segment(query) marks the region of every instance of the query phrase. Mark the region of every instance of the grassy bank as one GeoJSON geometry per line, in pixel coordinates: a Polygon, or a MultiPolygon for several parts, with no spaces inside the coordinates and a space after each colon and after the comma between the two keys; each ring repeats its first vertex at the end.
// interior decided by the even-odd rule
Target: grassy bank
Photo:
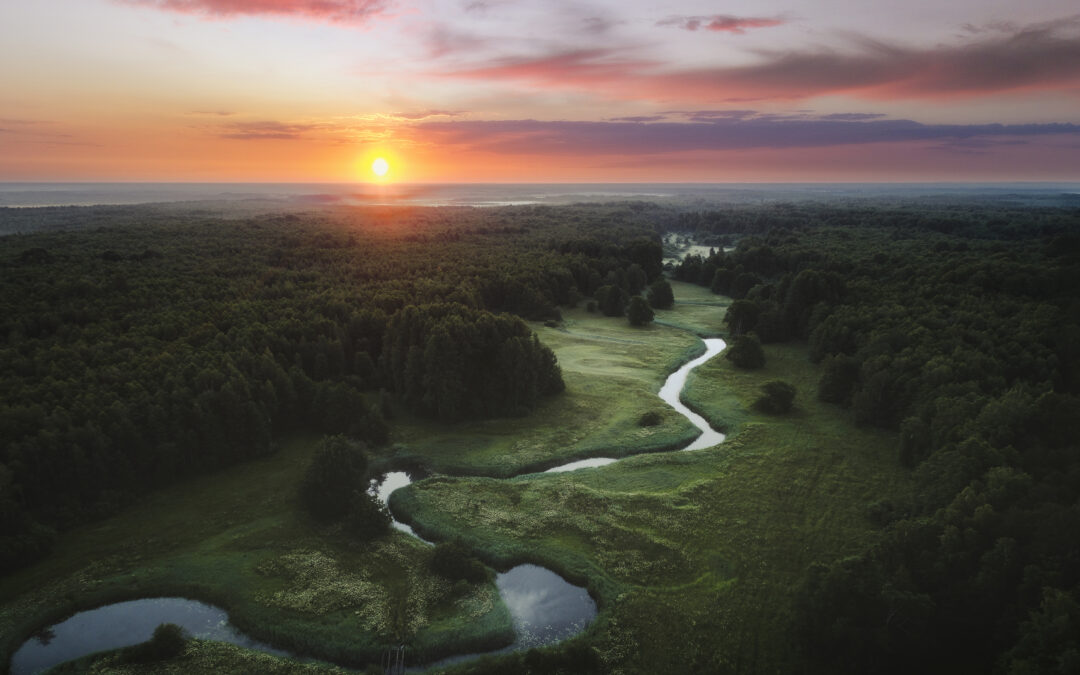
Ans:
{"type": "Polygon", "coordinates": [[[453,584],[427,571],[430,548],[398,531],[366,545],[352,543],[338,528],[316,525],[295,507],[295,484],[308,462],[316,439],[295,437],[275,455],[161,491],[118,516],[61,536],[55,552],[40,564],[0,580],[0,632],[4,637],[4,662],[31,632],[76,611],[129,598],[178,595],[209,601],[228,610],[232,623],[249,635],[299,653],[359,666],[377,659],[385,643],[403,637],[411,642],[417,655],[433,659],[459,650],[463,643],[477,650],[506,644],[513,638],[508,614],[493,584],[453,584]]]}
{"type": "Polygon", "coordinates": [[[709,289],[693,284],[670,280],[677,302],[670,310],[656,310],[654,322],[660,325],[672,327],[689,332],[700,337],[723,337],[726,332],[721,322],[724,311],[731,303],[730,298],[713,294],[709,289]]]}
{"type": "Polygon", "coordinates": [[[317,673],[342,673],[355,672],[323,663],[302,663],[289,659],[252,651],[225,643],[193,639],[188,641],[184,653],[172,659],[145,664],[123,664],[119,650],[91,655],[58,666],[48,671],[50,675],[79,675],[91,673],[145,673],[187,675],[191,673],[245,672],[266,675],[301,675],[317,673]]]}

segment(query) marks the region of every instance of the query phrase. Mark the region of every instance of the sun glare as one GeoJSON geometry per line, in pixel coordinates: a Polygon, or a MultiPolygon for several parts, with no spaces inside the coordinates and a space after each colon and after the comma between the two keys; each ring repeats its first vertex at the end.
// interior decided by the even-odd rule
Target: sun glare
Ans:
{"type": "Polygon", "coordinates": [[[385,176],[388,172],[390,167],[386,159],[379,157],[372,162],[371,169],[374,174],[380,178],[385,176]]]}

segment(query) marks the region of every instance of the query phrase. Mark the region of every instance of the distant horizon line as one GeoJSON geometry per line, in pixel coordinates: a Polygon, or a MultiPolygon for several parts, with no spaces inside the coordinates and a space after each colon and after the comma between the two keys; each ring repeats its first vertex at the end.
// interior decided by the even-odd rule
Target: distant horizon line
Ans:
{"type": "Polygon", "coordinates": [[[469,182],[433,181],[372,182],[366,181],[274,181],[240,180],[232,181],[162,180],[0,180],[0,185],[282,185],[313,186],[324,185],[366,187],[425,186],[520,185],[678,185],[705,186],[740,185],[880,185],[943,186],[968,185],[1052,185],[1071,184],[1080,185],[1080,178],[1051,180],[959,180],[952,181],[880,180],[846,181],[606,181],[473,181],[469,182]]]}

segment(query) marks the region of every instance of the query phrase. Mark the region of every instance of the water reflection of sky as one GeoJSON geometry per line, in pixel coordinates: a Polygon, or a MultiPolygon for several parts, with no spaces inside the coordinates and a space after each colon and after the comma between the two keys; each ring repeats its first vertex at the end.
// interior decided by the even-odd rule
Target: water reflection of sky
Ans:
{"type": "Polygon", "coordinates": [[[517,645],[530,646],[553,643],[575,634],[596,615],[596,605],[585,589],[571,584],[550,570],[534,565],[524,564],[498,575],[496,581],[501,595],[511,614],[517,636],[517,645]]]}
{"type": "Polygon", "coordinates": [[[275,649],[239,633],[228,623],[227,613],[223,610],[197,601],[181,598],[150,598],[117,603],[96,609],[78,613],[64,621],[44,630],[23,644],[12,657],[11,675],[24,675],[40,672],[60,663],[98,651],[133,645],[149,639],[157,626],[162,623],[178,624],[195,637],[217,640],[280,655],[288,655],[285,651],[275,649]]]}
{"type": "MultiPolygon", "coordinates": [[[[399,471],[386,472],[381,478],[373,480],[368,492],[375,495],[379,501],[388,506],[389,497],[394,491],[410,484],[412,480],[407,472],[399,471]]],[[[399,522],[396,518],[392,518],[391,523],[392,527],[423,541],[427,542],[415,532],[412,527],[404,523],[399,522]]]]}

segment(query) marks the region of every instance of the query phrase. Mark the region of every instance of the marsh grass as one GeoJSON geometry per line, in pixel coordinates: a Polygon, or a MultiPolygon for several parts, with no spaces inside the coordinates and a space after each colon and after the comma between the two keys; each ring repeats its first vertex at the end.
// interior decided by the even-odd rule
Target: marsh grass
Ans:
{"type": "Polygon", "coordinates": [[[182,596],[203,600],[225,608],[237,628],[255,638],[295,652],[355,666],[377,661],[384,644],[403,639],[414,644],[416,658],[435,659],[458,651],[463,643],[475,649],[500,647],[513,640],[511,619],[493,584],[452,584],[428,571],[429,547],[398,531],[368,544],[353,543],[339,528],[319,525],[305,516],[295,501],[295,484],[317,443],[315,438],[293,438],[273,456],[158,492],[122,514],[61,537],[56,552],[42,563],[0,580],[0,631],[6,658],[34,631],[76,612],[117,601],[154,596],[182,596]]]}
{"type": "Polygon", "coordinates": [[[655,324],[680,329],[701,337],[724,337],[725,329],[721,322],[724,312],[731,302],[730,298],[713,294],[709,289],[693,284],[671,280],[670,283],[676,298],[676,304],[669,310],[656,310],[655,324]]]}

